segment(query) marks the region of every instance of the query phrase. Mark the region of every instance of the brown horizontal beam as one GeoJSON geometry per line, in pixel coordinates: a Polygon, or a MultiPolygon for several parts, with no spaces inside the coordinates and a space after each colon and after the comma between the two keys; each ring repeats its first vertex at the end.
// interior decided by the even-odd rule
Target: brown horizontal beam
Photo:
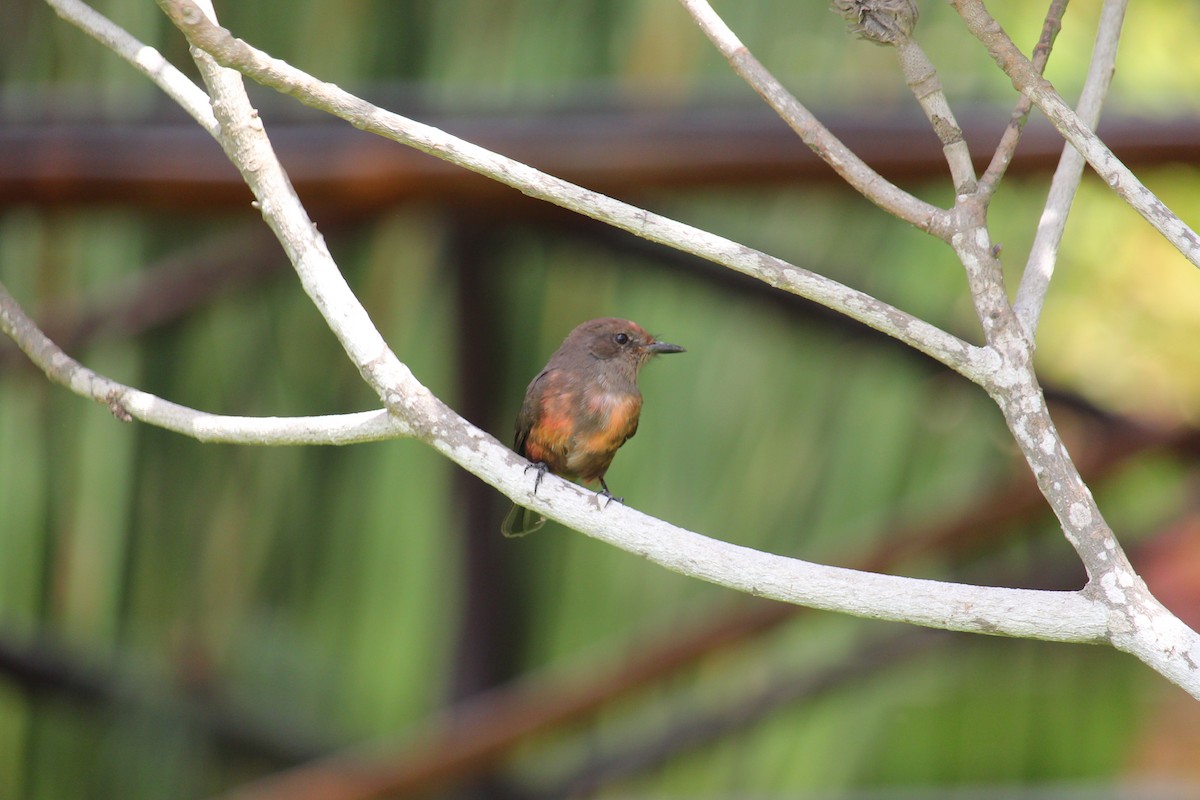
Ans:
{"type": "MultiPolygon", "coordinates": [[[[523,110],[501,113],[416,114],[421,120],[560,177],[617,196],[684,187],[825,182],[837,179],[772,112],[759,106],[659,107],[605,104],[596,108],[523,110]]],[[[247,204],[251,196],[214,141],[191,122],[38,122],[25,120],[18,123],[0,121],[0,206],[117,203],[137,206],[216,209],[247,204]]],[[[424,154],[368,134],[333,119],[275,123],[265,114],[272,138],[302,197],[315,209],[360,213],[416,197],[481,203],[510,202],[518,196],[509,189],[424,154]]],[[[940,147],[924,119],[907,115],[829,113],[823,116],[830,129],[891,181],[910,184],[948,177],[940,147]]],[[[1121,159],[1133,167],[1200,162],[1200,117],[1145,119],[1113,116],[1102,125],[1101,134],[1121,159]]],[[[1047,124],[1037,119],[1030,124],[1010,171],[1033,172],[1053,168],[1063,142],[1047,124]]],[[[985,164],[1009,116],[1003,108],[974,108],[959,116],[979,168],[985,164]]]]}

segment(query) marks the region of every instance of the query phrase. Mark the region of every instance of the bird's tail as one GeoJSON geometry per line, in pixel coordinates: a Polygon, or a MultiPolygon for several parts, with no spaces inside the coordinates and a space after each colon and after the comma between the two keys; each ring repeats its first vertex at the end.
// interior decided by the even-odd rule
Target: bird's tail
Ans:
{"type": "Polygon", "coordinates": [[[504,519],[501,525],[501,533],[508,538],[525,536],[538,530],[545,524],[546,518],[527,508],[514,504],[504,519]]]}

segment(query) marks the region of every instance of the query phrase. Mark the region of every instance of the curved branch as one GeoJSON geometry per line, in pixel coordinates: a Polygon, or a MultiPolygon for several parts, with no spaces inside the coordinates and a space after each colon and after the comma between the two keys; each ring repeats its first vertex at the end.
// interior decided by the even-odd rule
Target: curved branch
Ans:
{"type": "MultiPolygon", "coordinates": [[[[1012,112],[1007,126],[979,183],[980,191],[988,198],[994,195],[1001,179],[1007,170],[1013,158],[1033,104],[1028,97],[1021,95],[1012,112]]],[[[1044,73],[1053,45],[1062,26],[1062,18],[1066,10],[1067,0],[1051,0],[1038,42],[1034,47],[1031,62],[1040,75],[1044,73]]]]}
{"type": "Polygon", "coordinates": [[[207,94],[163,57],[158,51],[145,45],[119,26],[79,0],[45,0],[59,17],[79,28],[118,55],[145,75],[181,106],[202,128],[215,138],[219,138],[220,130],[211,108],[207,94]]]}
{"type": "MultiPolygon", "coordinates": [[[[466,422],[419,383],[408,368],[396,359],[347,285],[292,190],[236,74],[219,68],[200,51],[196,30],[220,33],[216,41],[253,61],[261,56],[205,20],[197,5],[187,0],[158,0],[166,8],[180,13],[178,23],[198,49],[197,60],[211,93],[224,147],[255,193],[265,218],[279,237],[304,286],[360,371],[406,430],[503,493],[579,531],[646,558],[669,569],[758,596],[866,617],[955,630],[1073,642],[1111,642],[1136,654],[1194,694],[1200,695],[1200,644],[1187,628],[1161,610],[1132,572],[1112,571],[1080,592],[1053,592],[966,586],[830,567],[764,553],[699,535],[617,504],[609,509],[593,492],[554,476],[547,476],[538,495],[531,495],[525,461],[489,435],[466,422]]],[[[538,173],[443,135],[428,139],[430,149],[445,147],[484,158],[514,185],[538,173]],[[506,168],[521,172],[521,180],[505,173],[506,168]]],[[[380,125],[381,112],[327,85],[316,95],[329,95],[367,112],[357,119],[380,125]]],[[[959,356],[978,369],[996,369],[1000,356],[995,349],[972,348],[959,356]]],[[[773,265],[790,284],[812,279],[787,265],[773,265]]],[[[85,390],[95,374],[76,371],[69,384],[85,390]]],[[[647,229],[663,222],[633,208],[647,229]]],[[[15,329],[14,317],[6,311],[0,318],[5,330],[15,329]]],[[[898,331],[916,322],[887,320],[898,331]]],[[[265,61],[254,66],[275,70],[281,62],[265,61]]],[[[54,366],[55,352],[35,353],[54,366]]],[[[274,75],[266,75],[271,85],[289,85],[274,75]]],[[[858,294],[842,304],[855,311],[858,294]]],[[[314,88],[306,84],[293,92],[307,94],[314,88]]]]}
{"type": "Polygon", "coordinates": [[[44,337],[0,284],[0,330],[10,336],[49,377],[73,391],[107,405],[119,419],[136,419],[205,441],[257,444],[340,444],[416,435],[450,458],[505,493],[568,526],[679,573],[766,598],[865,617],[961,631],[1045,639],[1053,641],[1096,643],[1106,639],[1107,610],[1081,593],[981,587],[879,574],[806,562],[723,542],[677,527],[620,504],[601,504],[596,493],[552,475],[546,475],[536,496],[523,470],[524,460],[490,436],[468,423],[414,382],[400,386],[404,414],[421,422],[411,426],[384,411],[291,419],[230,417],[200,412],[114,382],[80,365],[44,337]]]}
{"type": "MultiPolygon", "coordinates": [[[[232,67],[260,83],[290,95],[304,103],[339,116],[359,128],[393,140],[494,179],[527,194],[628,231],[640,237],[686,252],[757,278],[773,286],[817,302],[902,341],[978,383],[995,367],[993,356],[984,348],[976,347],[871,296],[767,254],[564,181],[423,124],[373,106],[334,85],[322,82],[248,45],[204,17],[192,0],[158,0],[161,7],[196,47],[210,54],[219,64],[232,67]]],[[[941,210],[925,205],[938,220],[945,216],[941,210]]]]}
{"type": "Polygon", "coordinates": [[[1130,652],[1200,699],[1200,637],[1157,600],[1137,575],[1069,455],[1046,407],[1045,399],[1032,366],[1032,350],[1023,327],[1008,302],[999,265],[991,249],[985,221],[985,207],[981,198],[958,203],[961,230],[952,241],[968,275],[973,300],[988,341],[1002,362],[995,382],[987,387],[1062,528],[1065,537],[1078,554],[1090,578],[1084,592],[1104,605],[1108,611],[1109,639],[1115,647],[1130,652]]]}
{"type": "Polygon", "coordinates": [[[942,144],[947,163],[950,169],[956,196],[975,191],[977,183],[969,148],[962,131],[951,109],[935,67],[923,49],[911,37],[905,37],[895,44],[899,60],[906,82],[942,144]]]}
{"type": "Polygon", "coordinates": [[[734,69],[796,133],[813,152],[825,161],[852,187],[869,200],[896,217],[944,240],[949,234],[946,212],[902,190],[878,174],[840,141],[757,60],[705,0],[681,0],[682,4],[705,34],[734,69]]]}
{"type": "Polygon", "coordinates": [[[1096,172],[1112,189],[1157,230],[1186,258],[1195,266],[1200,266],[1200,237],[1151,192],[1111,151],[1065,102],[1050,82],[1041,76],[1033,65],[1016,46],[1000,25],[990,16],[981,0],[951,0],[970,32],[983,43],[991,56],[1009,77],[1015,88],[1030,99],[1047,117],[1064,138],[1083,156],[1096,172]]]}
{"type": "Polygon", "coordinates": [[[286,418],[229,416],[208,413],[174,403],[112,380],[89,369],[66,354],[38,328],[4,286],[0,283],[0,331],[9,336],[50,379],[77,394],[106,405],[119,420],[128,421],[134,419],[203,441],[252,445],[339,445],[411,436],[411,429],[401,421],[380,410],[337,415],[286,418]]]}

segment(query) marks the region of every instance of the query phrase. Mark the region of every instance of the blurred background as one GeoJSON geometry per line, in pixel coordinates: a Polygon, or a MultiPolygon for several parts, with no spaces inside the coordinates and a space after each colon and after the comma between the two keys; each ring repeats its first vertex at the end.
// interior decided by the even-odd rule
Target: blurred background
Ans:
{"type": "MultiPolygon", "coordinates": [[[[553,524],[525,540],[502,540],[497,527],[509,501],[416,442],[272,449],[204,444],[114,416],[44,379],[8,341],[0,342],[0,798],[195,798],[240,789],[243,797],[1191,797],[1200,791],[1200,706],[1134,659],[1109,649],[936,633],[768,604],[673,574],[553,524]]],[[[646,369],[641,430],[615,460],[608,482],[631,506],[708,535],[781,554],[910,575],[1023,587],[1078,588],[1084,578],[986,395],[930,360],[807,302],[548,206],[250,86],[275,145],[343,271],[402,361],[454,409],[507,443],[524,387],[574,324],[601,315],[627,316],[689,352],[646,369]]],[[[587,186],[766,251],[864,290],[975,342],[980,339],[960,268],[949,250],[847,191],[725,66],[677,3],[666,0],[360,0],[216,3],[224,26],[274,55],[381,104],[587,186]]],[[[211,413],[282,416],[368,410],[377,404],[313,309],[220,148],[126,64],[31,0],[0,6],[0,280],[68,353],[106,376],[211,413]]],[[[1193,626],[1200,624],[1200,275],[1090,174],[1074,207],[1038,337],[1038,361],[1057,422],[1101,506],[1156,595],[1193,626]]],[[[953,202],[947,169],[887,50],[850,39],[825,5],[764,0],[717,5],[748,46],[841,137],[886,176],[942,207],[953,202]]],[[[1101,135],[1193,227],[1200,218],[1200,8],[1188,0],[1133,3],[1101,135]]],[[[1011,113],[1013,90],[945,3],[923,3],[919,30],[982,167],[1011,113]]],[[[1061,142],[1035,114],[990,216],[1013,287],[1019,278],[1061,142]]],[[[1099,4],[1071,6],[1047,74],[1071,101],[1083,83],[1099,4]]],[[[194,75],[184,43],[150,0],[102,0],[95,7],[194,75]]],[[[1046,4],[1024,1],[993,10],[1026,53],[1037,40],[1046,4]]]]}

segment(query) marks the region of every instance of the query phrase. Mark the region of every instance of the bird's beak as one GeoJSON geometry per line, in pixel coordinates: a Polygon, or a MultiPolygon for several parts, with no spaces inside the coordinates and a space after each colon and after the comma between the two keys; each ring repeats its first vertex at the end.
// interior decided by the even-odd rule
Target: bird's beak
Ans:
{"type": "Polygon", "coordinates": [[[660,341],[656,341],[646,346],[646,349],[655,354],[665,354],[686,352],[685,348],[681,346],[660,341]]]}

